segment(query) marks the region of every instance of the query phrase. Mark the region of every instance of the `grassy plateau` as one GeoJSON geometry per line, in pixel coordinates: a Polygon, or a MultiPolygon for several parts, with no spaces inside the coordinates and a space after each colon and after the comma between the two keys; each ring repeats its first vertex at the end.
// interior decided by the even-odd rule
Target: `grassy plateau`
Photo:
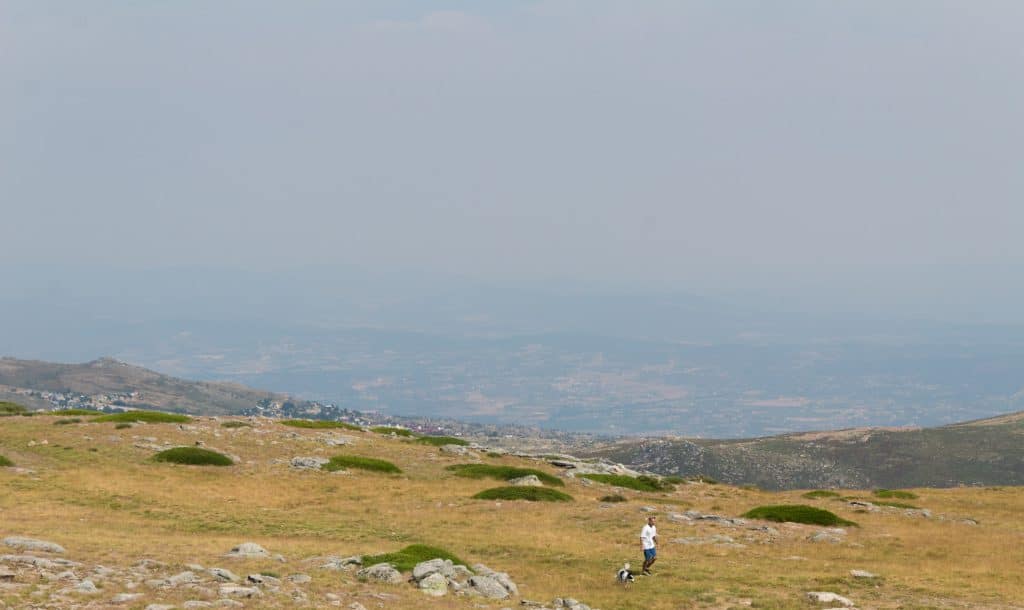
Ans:
{"type": "MultiPolygon", "coordinates": [[[[250,418],[251,428],[225,429],[217,418],[196,416],[188,426],[139,424],[122,430],[88,416],[79,424],[54,426],[52,417],[7,417],[0,422],[0,453],[19,467],[0,469],[0,537],[23,536],[52,541],[67,549],[61,557],[83,564],[74,573],[96,578],[99,594],[67,593],[67,602],[48,603],[49,596],[66,585],[15,565],[16,579],[0,589],[0,607],[123,608],[142,610],[150,604],[182,605],[197,596],[187,587],[148,587],[143,579],[94,575],[95,565],[126,574],[144,558],[167,564],[146,572],[166,577],[189,569],[190,564],[225,567],[239,574],[276,574],[283,578],[280,592],[242,600],[246,609],[279,608],[310,609],[361,604],[368,609],[491,610],[521,607],[518,598],[498,602],[463,596],[428,597],[409,584],[360,583],[354,570],[325,570],[326,558],[357,555],[406,567],[437,555],[471,566],[481,563],[508,574],[520,586],[521,598],[549,603],[556,597],[571,597],[601,610],[823,609],[806,601],[808,591],[830,591],[849,598],[861,609],[1021,609],[1024,596],[1024,489],[1009,486],[911,490],[931,516],[893,508],[864,512],[828,496],[811,501],[802,497],[809,489],[775,492],[681,481],[671,491],[634,492],[630,502],[601,501],[618,490],[582,480],[539,459],[501,456],[501,466],[559,481],[563,487],[513,487],[513,494],[565,492],[576,501],[555,502],[473,498],[504,480],[512,471],[484,469],[463,462],[498,460],[472,448],[467,456],[449,456],[428,445],[366,431],[352,431],[351,458],[379,460],[402,471],[388,475],[345,463],[340,471],[294,469],[289,462],[296,456],[331,457],[336,449],[324,444],[322,430],[282,426],[279,420],[250,418]],[[626,561],[640,565],[639,531],[649,514],[658,516],[660,550],[653,577],[642,578],[626,589],[615,584],[614,573],[626,561]],[[190,448],[199,446],[239,458],[232,467],[196,467],[154,463],[154,445],[190,448]],[[838,521],[794,522],[794,506],[810,503],[829,508],[838,521]],[[224,553],[244,542],[257,542],[272,554],[264,559],[228,559],[224,553]],[[685,518],[684,510],[733,518],[748,514],[747,525],[685,518]],[[286,577],[301,572],[310,576],[302,603],[287,595],[296,588],[286,577]],[[144,593],[142,600],[116,607],[109,601],[120,593],[144,593]],[[867,570],[880,577],[869,581],[851,577],[850,570],[867,570]],[[825,529],[837,542],[810,540],[825,529]],[[853,520],[859,527],[835,528],[853,520]],[[776,510],[749,513],[756,506],[776,510]]],[[[875,498],[870,490],[836,490],[852,497],[875,498]]],[[[1,546],[0,554],[21,552],[1,546]]]]}

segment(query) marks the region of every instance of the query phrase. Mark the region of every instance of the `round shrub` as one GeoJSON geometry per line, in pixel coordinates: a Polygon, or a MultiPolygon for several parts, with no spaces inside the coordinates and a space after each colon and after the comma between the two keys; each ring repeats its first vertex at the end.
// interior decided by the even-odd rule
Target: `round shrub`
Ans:
{"type": "Polygon", "coordinates": [[[197,447],[178,447],[162,451],[153,457],[154,461],[191,465],[199,465],[228,466],[233,465],[233,461],[228,457],[218,452],[197,447]]]}
{"type": "Polygon", "coordinates": [[[909,499],[917,499],[918,495],[912,492],[901,490],[877,489],[873,491],[873,495],[880,498],[909,499]]]}
{"type": "Polygon", "coordinates": [[[857,524],[842,518],[829,511],[805,505],[772,505],[758,507],[748,511],[741,516],[746,518],[780,522],[789,522],[825,526],[856,526],[857,524]]]}
{"type": "Polygon", "coordinates": [[[339,455],[331,458],[327,463],[322,466],[322,469],[332,472],[348,468],[352,468],[385,473],[396,474],[401,473],[401,469],[391,462],[379,459],[359,456],[339,455]]]}
{"type": "Polygon", "coordinates": [[[337,428],[358,431],[363,430],[359,426],[345,422],[338,421],[322,420],[293,419],[283,420],[280,423],[287,426],[308,429],[333,429],[337,428]]]}
{"type": "Polygon", "coordinates": [[[654,477],[643,475],[636,477],[625,475],[601,474],[583,474],[577,476],[584,478],[614,486],[631,489],[644,492],[654,492],[671,491],[675,488],[672,484],[662,481],[654,477]]]}
{"type": "Polygon", "coordinates": [[[22,405],[6,401],[0,401],[0,416],[21,415],[27,413],[27,409],[22,405]]]}
{"type": "Polygon", "coordinates": [[[0,467],[10,467],[14,465],[14,463],[3,455],[0,455],[0,467]]]}
{"type": "Polygon", "coordinates": [[[127,422],[164,423],[186,423],[191,421],[191,418],[185,415],[161,412],[157,411],[129,411],[127,412],[106,415],[96,418],[92,421],[99,422],[116,422],[123,423],[127,422]]]}
{"type": "Polygon", "coordinates": [[[398,570],[404,572],[410,571],[419,563],[433,559],[446,559],[457,565],[467,565],[464,561],[446,550],[422,544],[412,544],[396,552],[367,556],[363,556],[363,565],[374,565],[380,563],[390,563],[398,570]]]}
{"type": "Polygon", "coordinates": [[[225,428],[232,428],[253,427],[250,423],[242,421],[234,420],[229,421],[221,422],[221,426],[225,428]]]}
{"type": "Polygon", "coordinates": [[[573,501],[572,496],[554,489],[543,487],[510,486],[488,489],[474,495],[473,499],[494,500],[520,500],[531,501],[564,502],[573,501]]]}
{"type": "Polygon", "coordinates": [[[370,428],[371,431],[380,434],[391,434],[403,437],[412,437],[416,436],[414,432],[405,428],[386,426],[379,426],[370,428]]]}
{"type": "Polygon", "coordinates": [[[468,446],[470,443],[464,439],[450,436],[424,436],[416,438],[416,442],[418,443],[435,446],[453,445],[464,446],[468,446]]]}
{"type": "Polygon", "coordinates": [[[530,475],[534,475],[545,484],[556,486],[564,486],[564,482],[553,475],[536,469],[486,464],[458,464],[449,466],[445,469],[454,472],[457,476],[476,479],[489,478],[506,481],[530,475]]]}
{"type": "Polygon", "coordinates": [[[810,499],[836,498],[841,497],[839,493],[833,491],[825,490],[814,490],[802,494],[802,497],[810,499]]]}
{"type": "Polygon", "coordinates": [[[617,503],[626,502],[627,498],[621,495],[617,494],[603,496],[599,500],[600,502],[611,503],[617,503]]]}
{"type": "Polygon", "coordinates": [[[66,419],[61,419],[54,421],[54,425],[65,425],[81,423],[82,420],[79,418],[64,418],[66,419]]]}

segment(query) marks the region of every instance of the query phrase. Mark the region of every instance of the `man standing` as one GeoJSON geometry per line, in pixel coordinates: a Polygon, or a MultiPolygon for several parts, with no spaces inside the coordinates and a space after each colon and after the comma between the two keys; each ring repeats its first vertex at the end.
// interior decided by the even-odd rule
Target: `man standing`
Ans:
{"type": "Polygon", "coordinates": [[[644,558],[642,575],[651,575],[650,567],[655,563],[656,559],[657,533],[654,516],[649,516],[647,523],[642,529],[640,535],[644,558]]]}

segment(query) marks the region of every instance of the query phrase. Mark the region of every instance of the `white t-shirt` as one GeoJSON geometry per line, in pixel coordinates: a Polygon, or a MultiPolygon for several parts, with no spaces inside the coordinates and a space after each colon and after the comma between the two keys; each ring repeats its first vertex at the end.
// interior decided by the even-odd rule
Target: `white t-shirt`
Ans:
{"type": "Polygon", "coordinates": [[[657,535],[657,531],[655,526],[647,524],[642,528],[640,536],[643,550],[655,548],[655,544],[654,539],[657,535]]]}

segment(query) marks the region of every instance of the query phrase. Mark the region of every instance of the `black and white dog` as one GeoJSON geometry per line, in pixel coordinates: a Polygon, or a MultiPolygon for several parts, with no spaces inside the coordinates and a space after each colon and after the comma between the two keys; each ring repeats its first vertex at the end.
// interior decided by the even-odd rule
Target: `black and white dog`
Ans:
{"type": "Polygon", "coordinates": [[[617,573],[616,579],[618,583],[622,584],[624,586],[634,582],[634,574],[630,569],[630,565],[627,561],[623,566],[617,573]]]}

